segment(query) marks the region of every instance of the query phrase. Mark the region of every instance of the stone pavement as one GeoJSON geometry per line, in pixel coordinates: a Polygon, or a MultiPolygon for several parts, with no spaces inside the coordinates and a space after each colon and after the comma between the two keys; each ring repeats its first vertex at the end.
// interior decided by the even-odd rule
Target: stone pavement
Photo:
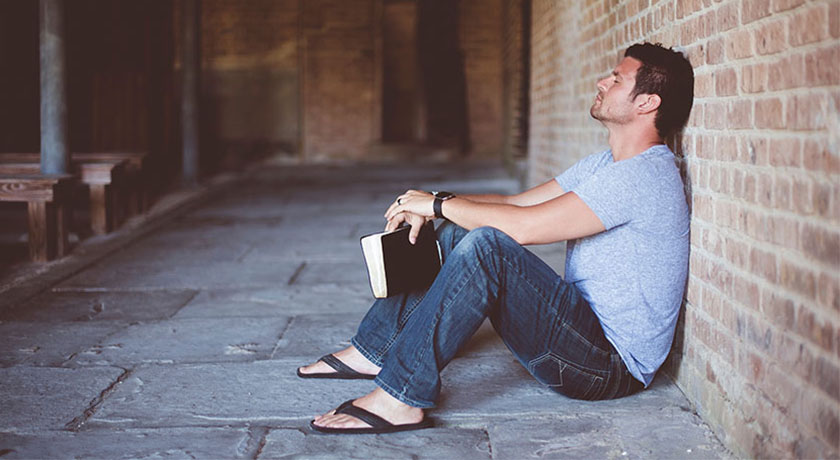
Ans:
{"type": "MultiPolygon", "coordinates": [[[[54,284],[24,300],[0,296],[0,458],[453,458],[726,458],[730,457],[669,378],[660,375],[648,391],[615,401],[583,402],[561,397],[532,380],[485,323],[464,352],[445,369],[440,406],[430,413],[438,422],[437,428],[391,435],[327,436],[312,433],[307,426],[311,417],[374,388],[370,381],[305,381],[294,376],[296,367],[345,345],[372,300],[358,243],[359,236],[382,229],[384,211],[394,197],[407,188],[444,189],[460,192],[513,192],[518,186],[498,167],[466,164],[445,166],[266,166],[165,222],[153,231],[139,232],[131,242],[56,279],[54,284]]],[[[553,266],[562,271],[563,247],[559,245],[533,248],[553,266]]]]}

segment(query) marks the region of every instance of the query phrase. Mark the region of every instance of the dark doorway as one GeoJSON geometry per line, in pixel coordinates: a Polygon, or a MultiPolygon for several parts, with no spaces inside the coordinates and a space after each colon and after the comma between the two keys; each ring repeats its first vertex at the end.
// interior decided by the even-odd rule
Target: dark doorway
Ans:
{"type": "Polygon", "coordinates": [[[383,78],[383,140],[387,142],[408,143],[420,141],[425,137],[423,109],[417,51],[417,2],[413,0],[389,0],[384,3],[383,20],[383,63],[384,67],[383,78]]]}

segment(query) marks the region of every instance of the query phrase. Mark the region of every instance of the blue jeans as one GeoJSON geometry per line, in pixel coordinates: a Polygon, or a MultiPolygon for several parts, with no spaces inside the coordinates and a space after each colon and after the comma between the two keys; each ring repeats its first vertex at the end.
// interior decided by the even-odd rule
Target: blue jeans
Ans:
{"type": "Polygon", "coordinates": [[[444,262],[439,274],[429,289],[377,300],[362,321],[351,343],[368,359],[382,368],[374,382],[395,398],[413,407],[432,408],[440,392],[440,373],[487,317],[508,348],[538,381],[569,397],[590,400],[617,398],[640,390],[644,386],[630,374],[616,351],[605,337],[599,321],[575,285],[567,283],[539,258],[498,229],[484,227],[469,231],[446,221],[437,231],[444,262]]]}

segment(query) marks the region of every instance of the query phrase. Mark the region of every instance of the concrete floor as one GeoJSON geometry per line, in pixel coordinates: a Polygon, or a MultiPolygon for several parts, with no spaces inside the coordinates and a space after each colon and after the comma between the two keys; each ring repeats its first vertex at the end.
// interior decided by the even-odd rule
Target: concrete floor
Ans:
{"type": "MultiPolygon", "coordinates": [[[[516,361],[486,324],[443,374],[444,387],[439,406],[429,414],[439,422],[436,428],[392,435],[332,436],[313,434],[307,426],[311,417],[374,388],[370,381],[307,381],[295,377],[295,367],[346,345],[372,299],[358,242],[360,236],[383,228],[382,214],[393,198],[407,188],[443,189],[461,192],[514,192],[518,185],[499,168],[479,165],[421,166],[265,167],[196,195],[187,205],[84,245],[66,260],[6,281],[0,303],[0,458],[497,458],[726,458],[730,457],[679,390],[666,376],[660,375],[649,389],[637,395],[613,401],[585,402],[564,398],[538,384],[516,361]]],[[[563,246],[533,248],[553,266],[562,271],[563,246]]]]}

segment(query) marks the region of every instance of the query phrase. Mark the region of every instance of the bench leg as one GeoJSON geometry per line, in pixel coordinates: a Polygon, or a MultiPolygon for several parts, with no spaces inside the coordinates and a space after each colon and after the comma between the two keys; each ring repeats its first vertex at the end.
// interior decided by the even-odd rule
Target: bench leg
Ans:
{"type": "Polygon", "coordinates": [[[57,242],[56,233],[57,227],[55,207],[48,203],[42,201],[28,202],[29,247],[30,257],[32,261],[41,262],[45,262],[54,258],[57,254],[57,242]]]}
{"type": "Polygon", "coordinates": [[[57,257],[62,257],[68,254],[70,249],[69,244],[69,239],[70,227],[72,223],[72,209],[70,204],[61,204],[47,205],[55,207],[56,223],[55,237],[56,245],[56,253],[57,257]]]}
{"type": "Polygon", "coordinates": [[[100,184],[92,184],[90,187],[90,210],[91,228],[94,234],[100,235],[107,233],[112,229],[113,223],[113,217],[110,188],[108,185],[100,184]]]}

